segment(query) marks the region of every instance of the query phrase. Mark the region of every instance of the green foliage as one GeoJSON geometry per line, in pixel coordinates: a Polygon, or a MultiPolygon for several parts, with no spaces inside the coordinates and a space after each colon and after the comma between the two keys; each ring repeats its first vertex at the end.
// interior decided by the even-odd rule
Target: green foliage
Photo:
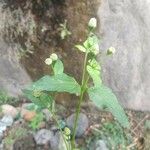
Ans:
{"type": "Polygon", "coordinates": [[[21,127],[16,127],[18,128],[12,128],[8,133],[7,137],[6,138],[5,137],[3,141],[5,146],[7,146],[12,147],[9,145],[11,145],[18,139],[26,135],[27,133],[27,129],[25,129],[21,127]]]}
{"type": "Polygon", "coordinates": [[[0,105],[7,104],[15,105],[15,104],[19,102],[19,99],[17,98],[12,97],[8,95],[6,91],[1,90],[0,93],[0,105]]]}
{"type": "Polygon", "coordinates": [[[36,114],[36,115],[29,124],[29,128],[30,127],[34,130],[39,129],[39,127],[40,123],[44,120],[44,116],[43,113],[40,112],[36,114]]]}
{"type": "Polygon", "coordinates": [[[116,96],[114,95],[110,89],[102,85],[98,87],[93,87],[88,90],[89,96],[91,100],[95,103],[95,105],[102,109],[104,109],[110,111],[123,127],[129,127],[129,124],[127,116],[126,116],[124,111],[123,108],[122,108],[117,100],[116,96]]]}
{"type": "MultiPolygon", "coordinates": [[[[81,44],[74,46],[80,51],[85,53],[85,57],[84,61],[82,79],[81,85],[78,84],[76,80],[72,77],[64,73],[64,68],[63,64],[56,54],[51,54],[50,57],[45,60],[45,63],[51,67],[53,71],[53,75],[47,75],[35,82],[26,90],[25,91],[26,96],[30,99],[31,99],[33,103],[37,104],[39,106],[50,108],[49,105],[52,106],[54,103],[53,98],[51,97],[47,94],[45,92],[49,93],[51,95],[55,96],[56,91],[57,92],[67,92],[71,94],[75,94],[79,96],[79,101],[76,109],[76,113],[74,125],[72,135],[71,143],[72,149],[75,148],[75,137],[78,120],[81,107],[81,103],[82,103],[85,92],[88,92],[90,98],[94,103],[97,107],[110,111],[118,121],[123,127],[129,127],[129,124],[128,119],[123,109],[120,105],[116,97],[110,89],[106,87],[102,84],[101,75],[101,67],[97,61],[96,60],[96,56],[98,55],[99,51],[99,39],[93,32],[96,26],[97,22],[95,18],[92,18],[89,23],[89,32],[87,36],[87,39],[81,44]],[[92,79],[93,81],[94,86],[92,87],[89,86],[89,79],[92,79]]],[[[61,34],[63,40],[66,36],[70,34],[66,27],[66,20],[65,23],[60,25],[62,27],[61,34]]],[[[55,117],[54,112],[53,113],[53,117],[56,122],[57,122],[58,126],[61,130],[59,123],[55,117]]],[[[113,55],[115,51],[115,49],[114,48],[109,48],[113,55]]],[[[48,110],[52,111],[52,109],[48,110]]],[[[65,142],[65,137],[64,140],[65,142]]],[[[67,148],[67,143],[66,146],[67,148]]]]}
{"type": "Polygon", "coordinates": [[[54,75],[61,74],[63,73],[64,69],[64,67],[62,62],[59,58],[54,65],[53,71],[54,69],[54,75]]]}
{"type": "Polygon", "coordinates": [[[10,98],[5,91],[0,91],[0,105],[5,104],[9,101],[10,98]]]}
{"type": "Polygon", "coordinates": [[[41,91],[39,95],[36,93],[40,92],[36,90],[31,91],[33,90],[25,90],[23,91],[25,96],[29,99],[36,105],[40,108],[42,109],[45,108],[49,107],[50,109],[52,107],[53,99],[51,96],[46,93],[42,92],[41,91]]]}
{"type": "Polygon", "coordinates": [[[74,94],[72,93],[76,94],[79,94],[80,92],[80,86],[73,77],[71,77],[63,73],[61,74],[57,74],[53,76],[49,76],[47,75],[43,77],[34,83],[33,84],[29,89],[32,90],[36,89],[42,91],[59,92],[68,92],[74,94]]]}
{"type": "Polygon", "coordinates": [[[71,32],[68,30],[67,25],[67,20],[65,20],[63,24],[60,24],[60,35],[62,40],[63,40],[69,36],[70,34],[71,36],[71,32]]]}
{"type": "Polygon", "coordinates": [[[89,150],[93,150],[93,144],[96,140],[97,141],[101,139],[104,140],[107,146],[110,150],[118,150],[118,149],[122,150],[126,150],[126,147],[132,143],[133,141],[133,139],[130,133],[126,131],[126,134],[124,128],[121,127],[117,122],[113,121],[114,122],[104,122],[101,127],[97,129],[97,128],[92,130],[92,136],[87,139],[86,144],[87,142],[87,148],[85,149],[89,150]]]}
{"type": "Polygon", "coordinates": [[[102,81],[100,75],[100,69],[101,69],[99,64],[98,63],[94,58],[93,60],[89,60],[88,64],[87,65],[87,71],[90,76],[93,80],[94,85],[96,86],[100,86],[102,83],[102,81]]]}
{"type": "Polygon", "coordinates": [[[122,127],[116,122],[106,122],[108,123],[104,123],[101,130],[102,131],[101,134],[101,138],[106,139],[108,143],[110,149],[119,149],[119,147],[123,150],[125,150],[127,146],[127,145],[131,144],[132,140],[132,138],[130,134],[125,134],[125,133],[122,127]]]}

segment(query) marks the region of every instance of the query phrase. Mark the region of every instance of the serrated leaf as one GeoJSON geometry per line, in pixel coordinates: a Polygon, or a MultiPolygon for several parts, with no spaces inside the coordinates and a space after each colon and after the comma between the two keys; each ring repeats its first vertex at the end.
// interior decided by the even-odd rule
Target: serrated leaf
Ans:
{"type": "Polygon", "coordinates": [[[88,90],[88,93],[90,98],[94,103],[97,106],[102,109],[104,109],[104,108],[112,113],[112,114],[118,121],[123,127],[129,127],[129,122],[127,117],[123,109],[119,103],[116,97],[110,89],[104,86],[99,86],[101,87],[93,87],[88,90]]]}
{"type": "Polygon", "coordinates": [[[23,90],[24,95],[36,105],[41,108],[44,109],[42,108],[47,108],[47,107],[52,105],[53,101],[53,98],[49,95],[43,92],[40,93],[42,94],[38,97],[35,97],[32,90],[23,90]]]}
{"type": "Polygon", "coordinates": [[[60,74],[62,74],[64,70],[64,67],[62,61],[59,59],[58,59],[55,64],[54,67],[54,73],[55,75],[60,74]]]}
{"type": "Polygon", "coordinates": [[[86,52],[86,48],[84,46],[80,45],[75,45],[76,48],[82,52],[86,52]]]}
{"type": "Polygon", "coordinates": [[[96,60],[94,58],[92,61],[91,60],[87,66],[87,71],[90,76],[92,79],[94,83],[94,86],[99,86],[103,83],[102,82],[100,75],[100,66],[96,60]]]}
{"type": "Polygon", "coordinates": [[[80,86],[73,77],[71,77],[63,73],[64,74],[58,74],[54,76],[51,76],[47,75],[43,77],[34,83],[33,84],[31,87],[29,87],[30,90],[34,90],[35,89],[43,91],[49,91],[64,92],[68,92],[74,94],[79,94],[80,92],[80,86]]]}

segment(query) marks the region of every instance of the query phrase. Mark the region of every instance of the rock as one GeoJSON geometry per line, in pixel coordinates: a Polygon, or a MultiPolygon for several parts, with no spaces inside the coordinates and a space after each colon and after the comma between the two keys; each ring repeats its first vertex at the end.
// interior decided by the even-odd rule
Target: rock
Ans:
{"type": "Polygon", "coordinates": [[[2,141],[3,137],[3,133],[1,131],[0,133],[0,144],[2,141]]]}
{"type": "Polygon", "coordinates": [[[50,139],[50,148],[53,150],[67,150],[65,143],[62,137],[60,132],[58,131],[52,136],[54,137],[50,139]]]}
{"type": "Polygon", "coordinates": [[[64,106],[60,104],[56,104],[56,107],[57,115],[64,117],[65,117],[66,112],[67,110],[64,106]]]}
{"type": "Polygon", "coordinates": [[[95,145],[96,145],[96,146],[95,150],[109,150],[104,140],[98,140],[95,145]]]}
{"type": "Polygon", "coordinates": [[[39,123],[39,127],[40,129],[45,128],[46,128],[46,122],[43,121],[39,123]]]}
{"type": "Polygon", "coordinates": [[[34,111],[26,111],[23,116],[24,120],[26,121],[30,121],[36,116],[36,112],[34,111]]]}
{"type": "Polygon", "coordinates": [[[4,150],[4,146],[3,143],[0,143],[0,150],[4,150]]]}
{"type": "Polygon", "coordinates": [[[45,116],[45,118],[47,122],[51,120],[52,119],[52,115],[48,109],[43,109],[42,111],[45,116]]]}
{"type": "Polygon", "coordinates": [[[49,131],[51,130],[44,129],[42,129],[38,131],[34,136],[35,141],[37,145],[43,145],[47,144],[50,140],[51,139],[53,138],[53,132],[49,131]]]}
{"type": "Polygon", "coordinates": [[[14,107],[10,105],[6,104],[1,106],[2,110],[2,112],[4,115],[13,116],[11,117],[16,118],[18,114],[18,110],[14,107]]]}
{"type": "Polygon", "coordinates": [[[2,122],[0,122],[0,134],[4,132],[7,128],[6,124],[2,122]]]}
{"type": "Polygon", "coordinates": [[[7,126],[11,126],[13,124],[13,120],[12,116],[9,116],[5,115],[0,121],[2,123],[7,127],[7,126]]]}
{"type": "Polygon", "coordinates": [[[124,106],[128,108],[133,109],[145,111],[150,111],[150,79],[149,81],[150,73],[150,66],[149,68],[150,61],[149,56],[150,42],[150,7],[149,0],[138,0],[134,1],[130,0],[101,0],[101,5],[99,6],[99,10],[97,14],[99,18],[100,22],[99,27],[99,32],[101,35],[101,40],[100,49],[104,51],[101,53],[106,53],[107,49],[112,46],[116,48],[116,53],[111,57],[107,57],[104,55],[99,59],[103,62],[102,65],[102,74],[103,82],[111,88],[115,93],[124,106]]]}
{"type": "Polygon", "coordinates": [[[27,135],[21,138],[16,140],[13,145],[13,150],[35,150],[35,142],[33,136],[30,134],[27,135]]]}
{"type": "Polygon", "coordinates": [[[23,117],[27,112],[31,112],[30,111],[24,108],[21,108],[20,113],[21,117],[23,117]]]}
{"type": "MultiPolygon", "coordinates": [[[[76,133],[76,137],[78,137],[82,136],[88,127],[89,126],[89,122],[87,116],[85,114],[81,113],[80,113],[77,127],[76,133]]],[[[75,114],[73,114],[67,118],[66,123],[68,127],[72,130],[73,130],[74,124],[75,114]]]]}

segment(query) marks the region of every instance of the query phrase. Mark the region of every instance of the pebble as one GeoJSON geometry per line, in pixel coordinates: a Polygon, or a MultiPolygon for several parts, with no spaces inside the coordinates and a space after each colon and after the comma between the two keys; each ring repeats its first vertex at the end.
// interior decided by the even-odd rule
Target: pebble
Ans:
{"type": "Polygon", "coordinates": [[[12,116],[6,115],[4,116],[3,117],[0,121],[0,123],[5,125],[7,128],[7,126],[11,126],[13,124],[13,120],[12,116]]]}
{"type": "MultiPolygon", "coordinates": [[[[86,130],[89,126],[89,122],[88,118],[85,114],[81,113],[80,113],[79,117],[78,122],[76,133],[76,137],[80,137],[84,134],[86,130]]],[[[67,126],[72,130],[73,130],[75,117],[75,114],[73,114],[69,116],[66,121],[67,126]]]]}
{"type": "Polygon", "coordinates": [[[1,106],[2,110],[2,112],[4,115],[11,116],[15,119],[16,118],[18,114],[18,110],[14,107],[10,105],[6,104],[1,106]]]}
{"type": "Polygon", "coordinates": [[[50,139],[50,148],[53,150],[67,150],[65,143],[61,134],[58,130],[53,136],[54,137],[50,139]]]}
{"type": "Polygon", "coordinates": [[[107,146],[105,141],[103,140],[98,140],[96,143],[96,149],[94,150],[109,150],[107,146]]]}
{"type": "Polygon", "coordinates": [[[37,145],[43,145],[47,144],[50,140],[51,139],[53,138],[53,132],[49,130],[45,129],[43,129],[39,130],[34,136],[34,139],[37,145]]]}
{"type": "Polygon", "coordinates": [[[36,116],[36,112],[34,111],[26,111],[23,116],[23,118],[24,120],[30,122],[28,121],[32,121],[32,119],[36,116]]]}

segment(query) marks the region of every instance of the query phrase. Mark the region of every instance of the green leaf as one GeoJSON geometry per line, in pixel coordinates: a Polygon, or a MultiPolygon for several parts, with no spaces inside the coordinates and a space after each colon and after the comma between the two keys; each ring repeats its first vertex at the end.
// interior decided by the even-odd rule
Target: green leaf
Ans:
{"type": "Polygon", "coordinates": [[[75,45],[76,48],[82,52],[86,52],[86,48],[84,46],[80,45],[75,45]]]}
{"type": "Polygon", "coordinates": [[[58,59],[55,64],[54,67],[54,73],[55,75],[60,74],[62,74],[64,70],[64,67],[62,61],[59,59],[58,59]]]}
{"type": "Polygon", "coordinates": [[[128,119],[123,109],[119,103],[116,97],[110,89],[104,86],[99,86],[101,87],[93,87],[88,90],[88,93],[90,98],[94,103],[97,106],[102,109],[104,109],[104,108],[112,113],[113,115],[123,127],[129,127],[129,124],[128,119]]]}
{"type": "Polygon", "coordinates": [[[36,89],[42,91],[51,91],[64,92],[68,92],[74,94],[72,93],[77,94],[81,93],[80,92],[80,86],[73,77],[71,77],[63,73],[64,74],[58,74],[54,76],[49,76],[47,75],[43,77],[34,83],[33,84],[29,89],[32,90],[36,89]]]}
{"type": "Polygon", "coordinates": [[[40,93],[42,94],[37,97],[35,97],[34,92],[35,91],[27,90],[23,90],[24,95],[29,99],[36,105],[40,107],[41,109],[46,108],[49,106],[51,106],[53,102],[53,98],[49,95],[43,92],[40,93]]]}
{"type": "Polygon", "coordinates": [[[102,81],[100,75],[100,66],[96,60],[94,59],[92,60],[91,60],[87,66],[87,71],[92,79],[93,79],[94,84],[96,87],[101,85],[102,83],[102,81]]]}

